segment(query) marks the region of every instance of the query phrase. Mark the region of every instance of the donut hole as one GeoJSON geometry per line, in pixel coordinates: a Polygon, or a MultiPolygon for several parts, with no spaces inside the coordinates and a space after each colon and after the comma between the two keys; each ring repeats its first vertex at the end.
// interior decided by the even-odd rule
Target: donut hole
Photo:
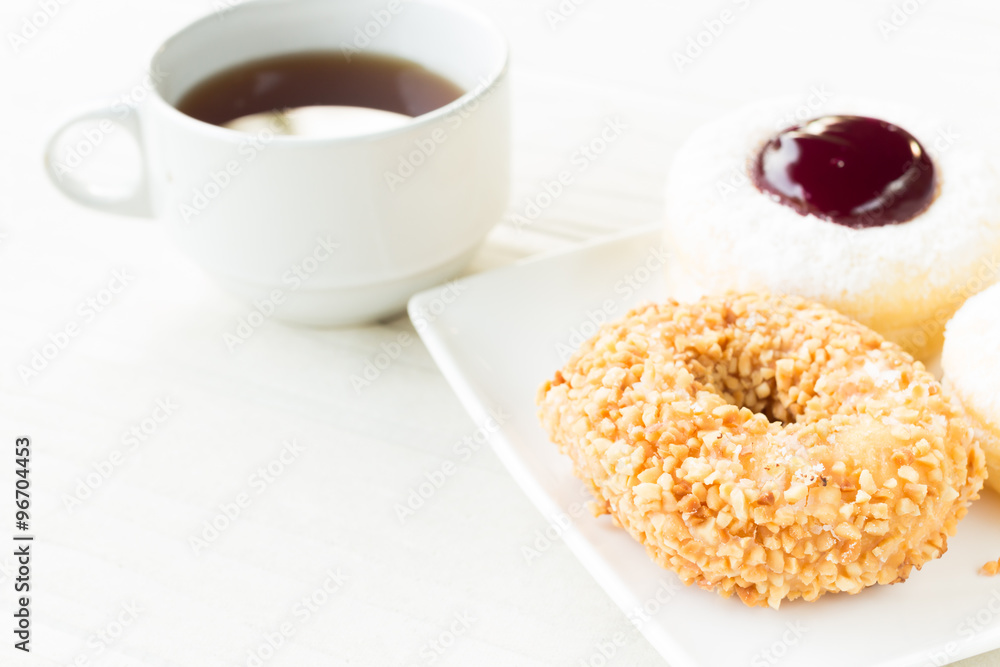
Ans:
{"type": "MultiPolygon", "coordinates": [[[[794,424],[803,413],[803,406],[796,401],[791,401],[788,392],[779,392],[776,367],[780,356],[774,349],[753,349],[749,346],[731,339],[713,341],[713,345],[706,347],[695,342],[695,349],[690,349],[686,367],[694,377],[694,389],[714,393],[730,404],[765,416],[770,422],[785,425],[794,424]]],[[[801,387],[796,392],[796,398],[808,398],[801,387]]]]}
{"type": "Polygon", "coordinates": [[[776,381],[773,377],[765,378],[766,369],[756,369],[751,374],[745,375],[730,372],[727,364],[717,364],[708,368],[706,374],[700,379],[696,374],[696,382],[700,382],[704,390],[717,394],[728,403],[765,416],[769,421],[783,425],[795,423],[798,416],[797,411],[779,399],[776,381]]]}

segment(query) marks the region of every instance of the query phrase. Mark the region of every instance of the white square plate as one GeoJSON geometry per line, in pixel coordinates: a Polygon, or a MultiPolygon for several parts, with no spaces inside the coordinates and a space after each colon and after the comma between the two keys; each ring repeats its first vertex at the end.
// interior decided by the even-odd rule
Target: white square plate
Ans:
{"type": "Polygon", "coordinates": [[[663,257],[658,230],[645,230],[464,279],[462,290],[433,289],[414,296],[408,308],[427,347],[473,419],[482,425],[495,407],[512,416],[492,438],[492,446],[529,497],[550,520],[579,559],[672,667],[712,667],[736,665],[893,666],[941,665],[1000,647],[1000,581],[976,574],[983,563],[1000,556],[1000,499],[988,491],[970,510],[944,556],[912,574],[905,584],[872,587],[857,595],[828,595],[813,603],[787,602],[778,610],[745,607],[739,600],[680,585],[675,575],[656,566],[638,544],[607,517],[595,518],[582,508],[583,486],[572,474],[570,464],[549,441],[536,420],[534,401],[537,389],[604,317],[616,318],[641,301],[666,297],[661,272],[663,257]]]}

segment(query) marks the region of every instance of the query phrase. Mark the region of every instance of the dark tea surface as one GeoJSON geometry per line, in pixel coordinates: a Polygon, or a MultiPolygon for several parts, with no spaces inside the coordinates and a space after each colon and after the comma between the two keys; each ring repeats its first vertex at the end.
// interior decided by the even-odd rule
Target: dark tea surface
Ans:
{"type": "Polygon", "coordinates": [[[316,106],[346,106],[371,108],[412,116],[419,116],[454,101],[465,92],[451,81],[410,60],[379,54],[356,54],[349,57],[341,51],[311,51],[271,57],[248,62],[222,71],[203,80],[186,93],[176,106],[183,113],[205,122],[220,125],[244,116],[271,111],[316,106]]]}

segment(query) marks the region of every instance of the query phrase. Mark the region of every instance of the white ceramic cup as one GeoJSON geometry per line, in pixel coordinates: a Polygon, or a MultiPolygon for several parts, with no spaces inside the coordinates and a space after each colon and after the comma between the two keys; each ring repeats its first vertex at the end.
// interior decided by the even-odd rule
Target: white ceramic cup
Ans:
{"type": "Polygon", "coordinates": [[[431,0],[252,0],[198,20],[169,38],[155,54],[149,67],[155,90],[136,114],[112,106],[89,110],[71,119],[56,132],[46,151],[46,168],[57,187],[77,202],[106,211],[163,219],[180,247],[230,290],[250,303],[280,297],[273,316],[288,321],[316,325],[345,325],[371,321],[402,311],[410,294],[456,276],[506,209],[509,192],[509,102],[506,40],[485,18],[463,7],[431,0]],[[456,101],[390,129],[342,138],[282,137],[267,130],[249,134],[205,123],[181,113],[174,106],[193,85],[230,66],[273,55],[310,50],[381,53],[406,58],[452,80],[467,92],[456,101]],[[56,146],[69,127],[82,121],[119,124],[132,134],[141,154],[141,177],[134,191],[116,197],[61,170],[56,146]]]}

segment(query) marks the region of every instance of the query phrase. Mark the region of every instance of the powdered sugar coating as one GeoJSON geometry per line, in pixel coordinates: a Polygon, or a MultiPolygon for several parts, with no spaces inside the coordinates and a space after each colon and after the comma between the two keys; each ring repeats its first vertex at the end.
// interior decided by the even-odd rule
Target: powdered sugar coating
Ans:
{"type": "Polygon", "coordinates": [[[942,360],[946,383],[953,387],[972,418],[980,442],[986,454],[990,475],[987,481],[995,489],[1000,491],[1000,285],[996,285],[969,299],[947,325],[942,360]]]}
{"type": "Polygon", "coordinates": [[[939,193],[926,211],[907,223],[853,230],[809,215],[803,216],[756,189],[750,181],[749,167],[758,150],[778,131],[798,99],[782,99],[753,105],[697,130],[676,155],[666,188],[665,239],[673,254],[671,283],[682,297],[737,291],[764,290],[801,295],[824,303],[872,327],[922,357],[937,349],[944,324],[967,297],[1000,278],[1000,172],[978,137],[951,138],[949,126],[907,109],[860,100],[834,100],[822,113],[873,116],[903,127],[920,141],[935,164],[939,193]]]}

